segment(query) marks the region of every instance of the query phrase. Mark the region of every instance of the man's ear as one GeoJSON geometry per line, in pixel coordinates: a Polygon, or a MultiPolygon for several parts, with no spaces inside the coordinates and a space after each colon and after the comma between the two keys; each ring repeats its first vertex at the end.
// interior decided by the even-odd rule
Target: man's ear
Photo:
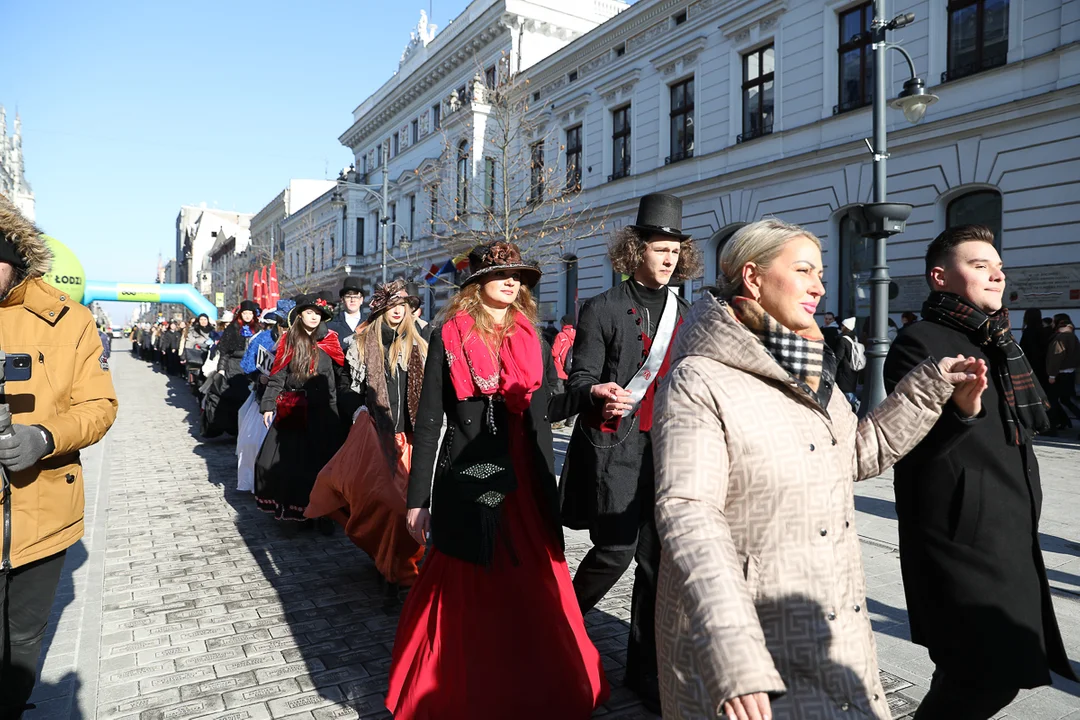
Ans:
{"type": "Polygon", "coordinates": [[[942,267],[933,267],[928,274],[928,281],[932,290],[937,291],[941,291],[946,285],[946,270],[942,267]]]}

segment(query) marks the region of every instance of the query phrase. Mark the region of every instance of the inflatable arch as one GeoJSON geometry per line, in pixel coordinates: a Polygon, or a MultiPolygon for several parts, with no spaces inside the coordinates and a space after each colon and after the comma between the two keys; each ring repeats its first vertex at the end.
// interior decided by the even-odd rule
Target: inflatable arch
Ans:
{"type": "Polygon", "coordinates": [[[182,304],[196,315],[205,313],[213,323],[218,319],[217,308],[190,284],[127,283],[86,281],[83,266],[69,248],[50,236],[42,236],[55,256],[50,271],[44,275],[44,280],[53,286],[64,291],[73,299],[85,305],[95,301],[166,303],[182,304]]]}

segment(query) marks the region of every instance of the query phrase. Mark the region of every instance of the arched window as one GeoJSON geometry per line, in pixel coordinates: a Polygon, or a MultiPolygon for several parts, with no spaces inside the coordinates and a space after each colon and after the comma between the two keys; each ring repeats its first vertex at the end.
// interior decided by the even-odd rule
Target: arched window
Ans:
{"type": "Polygon", "coordinates": [[[573,315],[576,319],[577,313],[578,289],[578,260],[576,256],[565,256],[563,260],[565,267],[563,306],[565,314],[573,315]]]}
{"type": "MultiPolygon", "coordinates": [[[[870,287],[869,282],[873,261],[873,241],[862,236],[853,215],[849,212],[844,214],[839,220],[840,290],[838,301],[838,317],[842,319],[850,317],[865,318],[870,316],[870,287]]],[[[861,323],[857,323],[857,327],[861,327],[861,323]]]]}
{"type": "Polygon", "coordinates": [[[468,209],[469,154],[468,145],[467,141],[462,140],[458,147],[456,179],[457,205],[457,210],[458,214],[465,214],[468,209]]]}
{"type": "Polygon", "coordinates": [[[712,274],[712,281],[718,285],[722,275],[721,270],[721,258],[724,248],[733,235],[747,223],[733,223],[717,230],[710,238],[709,243],[714,251],[712,274]]]}
{"type": "Polygon", "coordinates": [[[1001,251],[1002,231],[1002,197],[999,191],[992,189],[981,189],[972,191],[956,197],[949,201],[946,210],[946,228],[970,224],[983,225],[990,228],[994,232],[996,250],[1001,251]]]}

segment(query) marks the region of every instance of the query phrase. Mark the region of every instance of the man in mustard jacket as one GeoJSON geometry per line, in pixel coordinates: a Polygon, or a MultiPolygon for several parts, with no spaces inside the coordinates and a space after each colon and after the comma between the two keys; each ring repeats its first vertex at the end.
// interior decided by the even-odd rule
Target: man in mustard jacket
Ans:
{"type": "Polygon", "coordinates": [[[0,350],[7,354],[28,354],[31,360],[31,378],[24,381],[7,381],[0,411],[0,427],[11,427],[0,435],[0,464],[4,469],[0,491],[2,530],[0,537],[0,649],[0,720],[20,719],[32,693],[41,646],[67,550],[83,536],[84,493],[79,451],[103,438],[116,417],[117,402],[106,358],[90,311],[41,279],[53,260],[39,230],[0,194],[0,350]]]}

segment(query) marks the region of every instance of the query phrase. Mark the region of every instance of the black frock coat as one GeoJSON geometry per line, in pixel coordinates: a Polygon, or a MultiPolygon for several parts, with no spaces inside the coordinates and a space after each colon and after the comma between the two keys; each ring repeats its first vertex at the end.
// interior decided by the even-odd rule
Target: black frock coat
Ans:
{"type": "MultiPolygon", "coordinates": [[[[438,509],[453,506],[457,500],[454,486],[449,482],[447,472],[450,467],[504,456],[508,451],[508,435],[504,432],[493,435],[486,430],[485,413],[487,401],[479,397],[458,401],[452,384],[440,327],[434,330],[429,347],[418,414],[414,432],[414,444],[407,502],[409,508],[431,507],[431,542],[440,552],[470,562],[481,563],[481,528],[462,527],[438,509]],[[440,434],[445,416],[447,431],[440,446],[440,434]]],[[[531,459],[538,504],[555,541],[563,548],[562,526],[560,522],[551,423],[571,416],[590,400],[590,387],[553,395],[558,379],[549,345],[541,341],[545,380],[532,396],[529,409],[525,415],[526,430],[534,449],[531,459]]],[[[495,402],[494,407],[496,428],[507,428],[505,404],[495,402]]]]}
{"type": "Polygon", "coordinates": [[[934,662],[969,671],[981,681],[1027,688],[1050,684],[1049,669],[1070,678],[1072,674],[1055,616],[1037,531],[1042,499],[1038,462],[1031,444],[1008,445],[995,369],[1002,356],[977,345],[968,335],[930,320],[911,324],[899,332],[885,361],[885,381],[889,393],[910,369],[928,357],[940,358],[962,354],[986,360],[991,381],[982,399],[983,414],[971,420],[962,419],[951,401],[925,439],[895,466],[894,481],[899,530],[901,565],[913,642],[927,647],[934,662]]]}
{"type": "MultiPolygon", "coordinates": [[[[561,478],[560,493],[564,526],[576,529],[589,529],[592,542],[598,545],[632,545],[636,540],[639,526],[644,518],[651,517],[655,491],[651,441],[648,433],[641,433],[630,418],[623,418],[616,434],[599,430],[602,421],[601,405],[591,404],[578,418],[568,447],[561,478]]],[[[600,383],[615,382],[625,388],[645,361],[641,317],[627,280],[605,292],[586,300],[580,311],[568,387],[578,389],[600,383]]],[[[684,319],[690,304],[673,294],[678,303],[679,317],[684,319]]]]}

